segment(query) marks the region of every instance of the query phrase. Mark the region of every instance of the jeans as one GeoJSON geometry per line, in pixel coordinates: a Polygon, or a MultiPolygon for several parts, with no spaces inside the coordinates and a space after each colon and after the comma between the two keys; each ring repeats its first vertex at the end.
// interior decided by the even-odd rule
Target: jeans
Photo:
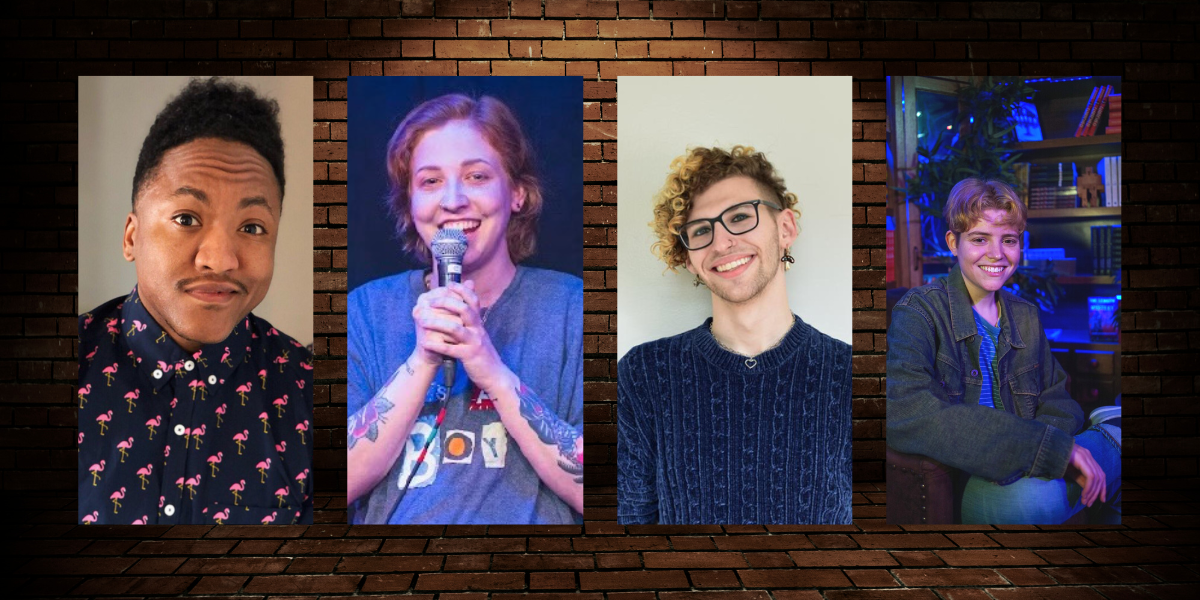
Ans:
{"type": "MultiPolygon", "coordinates": [[[[1081,502],[1082,488],[1072,480],[1023,477],[1009,485],[1002,486],[973,475],[967,482],[962,501],[962,523],[970,524],[1060,524],[1087,507],[1081,502]]],[[[1120,522],[1121,455],[1120,450],[1121,428],[1106,424],[1098,424],[1073,437],[1076,444],[1087,449],[1105,473],[1107,486],[1107,500],[1102,507],[1098,497],[1092,509],[1106,508],[1099,518],[1120,522]]]]}

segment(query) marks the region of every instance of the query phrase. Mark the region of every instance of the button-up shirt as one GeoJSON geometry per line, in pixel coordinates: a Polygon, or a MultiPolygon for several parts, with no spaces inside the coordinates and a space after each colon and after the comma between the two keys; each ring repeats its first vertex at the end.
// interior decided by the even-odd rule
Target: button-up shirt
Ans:
{"type": "Polygon", "coordinates": [[[169,337],[142,305],[136,288],[129,296],[112,300],[80,317],[79,388],[75,397],[79,404],[79,520],[86,524],[203,524],[312,523],[312,359],[309,350],[251,313],[222,341],[189,353],[169,337]]]}

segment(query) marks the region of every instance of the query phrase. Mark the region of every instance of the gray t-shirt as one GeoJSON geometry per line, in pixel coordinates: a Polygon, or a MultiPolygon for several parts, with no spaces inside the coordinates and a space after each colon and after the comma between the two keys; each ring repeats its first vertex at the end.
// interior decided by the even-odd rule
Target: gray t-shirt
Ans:
{"type": "MultiPolygon", "coordinates": [[[[542,483],[514,440],[508,435],[496,411],[459,365],[455,385],[446,404],[446,415],[436,439],[398,507],[401,490],[431,430],[438,411],[438,398],[445,393],[440,372],[426,394],[426,401],[400,457],[372,492],[356,503],[353,523],[430,524],[558,524],[582,522],[581,516],[542,483]]],[[[577,277],[549,270],[520,267],[509,287],[488,312],[485,328],[502,361],[562,420],[582,431],[583,406],[582,281],[577,277]]],[[[348,408],[351,415],[362,408],[411,354],[416,342],[411,312],[419,295],[425,292],[423,271],[411,271],[369,282],[351,292],[348,302],[348,408]]]]}

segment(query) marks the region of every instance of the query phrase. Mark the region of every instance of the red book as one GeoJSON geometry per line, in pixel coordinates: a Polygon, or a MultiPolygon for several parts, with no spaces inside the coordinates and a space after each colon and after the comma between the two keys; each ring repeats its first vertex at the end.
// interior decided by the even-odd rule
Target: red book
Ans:
{"type": "Polygon", "coordinates": [[[1093,90],[1076,131],[1074,137],[1081,137],[1083,133],[1089,117],[1094,107],[1100,88],[1096,86],[1093,90]]]}
{"type": "Polygon", "coordinates": [[[1112,93],[1112,85],[1107,85],[1102,88],[1100,97],[1098,99],[1086,129],[1084,136],[1091,136],[1095,134],[1095,130],[1099,122],[1101,114],[1106,104],[1107,97],[1112,93]]]}

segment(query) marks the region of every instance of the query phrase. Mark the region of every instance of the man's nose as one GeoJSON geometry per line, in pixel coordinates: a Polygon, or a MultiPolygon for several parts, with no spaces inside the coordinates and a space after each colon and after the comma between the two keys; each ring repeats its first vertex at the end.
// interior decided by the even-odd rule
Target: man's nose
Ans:
{"type": "Polygon", "coordinates": [[[196,254],[195,262],[198,269],[204,271],[212,271],[220,273],[236,270],[239,266],[238,253],[238,241],[236,237],[236,232],[230,233],[210,228],[203,236],[196,254]]]}

